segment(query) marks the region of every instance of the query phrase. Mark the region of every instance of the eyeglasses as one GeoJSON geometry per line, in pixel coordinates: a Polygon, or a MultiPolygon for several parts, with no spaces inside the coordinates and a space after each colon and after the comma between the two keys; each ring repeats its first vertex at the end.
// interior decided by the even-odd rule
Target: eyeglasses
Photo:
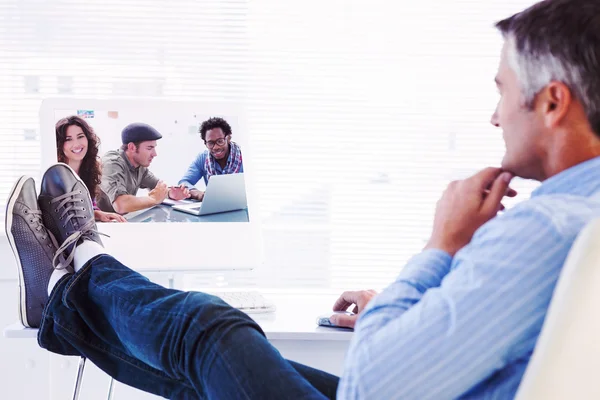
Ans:
{"type": "Polygon", "coordinates": [[[225,136],[224,138],[220,138],[215,141],[205,141],[205,146],[206,144],[207,148],[212,149],[215,145],[219,145],[220,146],[224,145],[226,141],[225,136]]]}

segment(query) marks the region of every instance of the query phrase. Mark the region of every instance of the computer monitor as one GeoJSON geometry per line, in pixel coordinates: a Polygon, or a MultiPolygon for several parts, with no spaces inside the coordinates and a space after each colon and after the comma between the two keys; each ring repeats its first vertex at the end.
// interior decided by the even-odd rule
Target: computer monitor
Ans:
{"type": "MultiPolygon", "coordinates": [[[[50,166],[57,162],[56,121],[75,114],[85,119],[100,139],[99,156],[121,147],[121,130],[130,123],[139,122],[151,125],[163,135],[157,142],[157,155],[150,164],[149,170],[170,186],[177,185],[192,162],[206,147],[200,136],[199,129],[201,123],[211,117],[220,117],[226,120],[232,128],[232,141],[239,145],[243,156],[244,181],[248,208],[228,213],[198,216],[173,210],[166,204],[124,215],[130,221],[126,223],[98,222],[99,231],[109,236],[102,239],[108,251],[127,266],[140,271],[157,272],[161,271],[244,270],[256,268],[263,261],[262,240],[256,189],[253,177],[252,150],[244,115],[244,110],[236,104],[212,102],[208,103],[126,99],[122,100],[66,99],[44,99],[40,111],[40,123],[42,159],[42,173],[50,166]]],[[[201,181],[195,186],[202,190],[205,184],[201,181]]],[[[140,190],[137,195],[145,195],[144,190],[140,190]]]]}

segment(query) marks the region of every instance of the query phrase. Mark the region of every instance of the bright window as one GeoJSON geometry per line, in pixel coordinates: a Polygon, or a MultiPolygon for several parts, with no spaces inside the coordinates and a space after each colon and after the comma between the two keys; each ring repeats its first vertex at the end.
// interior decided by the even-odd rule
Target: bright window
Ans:
{"type": "MultiPolygon", "coordinates": [[[[501,132],[488,123],[498,98],[493,82],[502,42],[492,23],[534,3],[529,0],[425,0],[421,1],[347,0],[320,1],[258,0],[92,0],[84,1],[64,0],[3,0],[0,6],[0,197],[3,204],[15,178],[24,173],[39,176],[39,108],[42,98],[55,96],[160,98],[178,100],[229,100],[243,103],[248,111],[248,130],[254,144],[266,244],[266,268],[252,273],[197,276],[197,282],[210,285],[225,282],[273,287],[354,288],[381,288],[393,279],[409,257],[422,248],[430,232],[435,204],[447,182],[489,165],[498,165],[504,150],[501,132]]],[[[529,182],[516,182],[522,200],[535,185],[529,182]]]]}

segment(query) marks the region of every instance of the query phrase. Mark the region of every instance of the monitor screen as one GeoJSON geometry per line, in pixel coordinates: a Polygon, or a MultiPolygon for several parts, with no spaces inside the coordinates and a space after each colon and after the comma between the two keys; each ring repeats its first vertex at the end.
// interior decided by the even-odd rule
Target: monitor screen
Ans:
{"type": "Polygon", "coordinates": [[[72,166],[89,188],[96,205],[96,218],[99,230],[109,236],[103,240],[110,253],[135,269],[153,271],[248,269],[254,268],[260,263],[262,250],[252,175],[252,151],[242,107],[228,103],[204,103],[146,100],[46,99],[42,105],[40,114],[43,171],[55,162],[64,162],[72,166]],[[200,133],[204,122],[204,140],[200,133]]]}

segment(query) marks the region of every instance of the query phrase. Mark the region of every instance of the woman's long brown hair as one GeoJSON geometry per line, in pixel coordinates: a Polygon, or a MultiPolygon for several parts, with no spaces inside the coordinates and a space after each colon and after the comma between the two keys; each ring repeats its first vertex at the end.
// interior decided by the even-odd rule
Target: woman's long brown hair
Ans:
{"type": "Polygon", "coordinates": [[[101,174],[100,165],[98,159],[98,154],[100,141],[94,132],[92,127],[82,118],[77,116],[69,116],[58,121],[55,126],[57,149],[57,157],[58,161],[68,164],[68,160],[63,151],[63,147],[66,140],[66,133],[69,126],[75,125],[81,128],[88,141],[87,153],[82,161],[79,171],[79,176],[87,187],[93,199],[97,196],[99,187],[101,180],[101,174]]]}

